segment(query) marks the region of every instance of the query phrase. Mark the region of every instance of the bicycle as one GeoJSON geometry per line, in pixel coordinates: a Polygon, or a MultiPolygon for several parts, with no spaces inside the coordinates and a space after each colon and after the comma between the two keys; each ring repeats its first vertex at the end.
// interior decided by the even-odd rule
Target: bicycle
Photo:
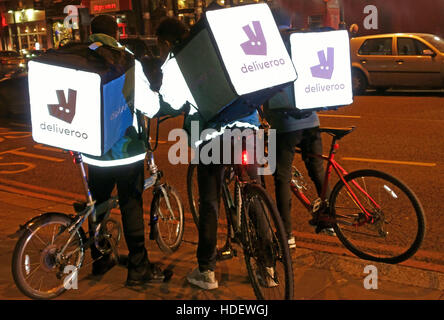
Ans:
{"type": "MultiPolygon", "coordinates": [[[[425,235],[425,217],[423,208],[419,200],[412,190],[403,182],[393,176],[378,170],[366,169],[359,170],[348,173],[334,158],[339,146],[338,141],[353,131],[355,127],[348,128],[320,128],[320,133],[326,133],[332,136],[330,150],[328,156],[316,154],[308,154],[307,156],[320,158],[327,162],[324,183],[320,197],[312,201],[302,192],[308,188],[301,173],[294,166],[290,186],[294,195],[313,216],[314,223],[320,222],[333,227],[338,238],[347,249],[360,258],[367,260],[395,264],[401,262],[413,256],[420,247],[425,235]],[[327,199],[327,189],[333,168],[339,179],[327,199]]],[[[296,149],[297,154],[302,150],[296,149]]]]}
{"type": "MultiPolygon", "coordinates": [[[[287,240],[282,221],[275,205],[263,187],[255,181],[248,178],[246,172],[246,162],[242,160],[242,164],[226,165],[224,169],[224,175],[222,183],[222,195],[225,211],[227,224],[225,242],[223,246],[217,249],[217,260],[223,260],[230,259],[237,255],[237,250],[233,247],[233,243],[239,245],[243,252],[249,278],[255,294],[258,299],[293,299],[293,275],[291,258],[287,240]],[[229,185],[234,186],[234,191],[230,189],[229,185]]],[[[197,194],[195,190],[196,183],[195,178],[198,165],[192,164],[188,167],[187,178],[187,185],[190,207],[196,226],[198,226],[199,216],[197,194]]],[[[242,159],[247,155],[243,150],[242,159]]]]}
{"type": "MultiPolygon", "coordinates": [[[[119,222],[110,218],[111,210],[118,207],[118,198],[114,196],[99,205],[94,204],[89,188],[85,168],[80,154],[70,151],[75,163],[79,166],[87,202],[74,204],[75,216],[57,212],[48,212],[33,218],[26,222],[12,237],[19,237],[13,252],[12,263],[12,272],[14,281],[21,292],[32,299],[52,299],[62,294],[76,277],[84,261],[85,251],[93,245],[97,248],[102,255],[99,259],[105,255],[111,254],[118,260],[118,246],[121,236],[121,227],[119,222]],[[82,225],[88,218],[91,222],[91,231],[87,233],[83,230],[82,225]]],[[[167,253],[177,250],[182,240],[184,229],[184,218],[182,204],[176,190],[162,181],[163,174],[155,165],[152,149],[147,154],[148,168],[152,176],[144,180],[144,191],[153,187],[153,196],[150,213],[150,239],[155,239],[161,250],[167,253]]]]}

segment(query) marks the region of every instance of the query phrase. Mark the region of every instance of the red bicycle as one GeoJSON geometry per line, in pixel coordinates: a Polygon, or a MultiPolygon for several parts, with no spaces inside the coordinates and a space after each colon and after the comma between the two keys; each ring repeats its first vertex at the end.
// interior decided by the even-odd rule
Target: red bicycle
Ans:
{"type": "MultiPolygon", "coordinates": [[[[320,198],[311,201],[303,192],[306,188],[306,184],[300,172],[294,167],[291,184],[291,189],[297,198],[313,215],[314,219],[334,228],[337,236],[344,246],[357,256],[363,259],[394,264],[404,261],[414,255],[420,247],[425,235],[425,215],[421,204],[414,192],[402,181],[384,172],[368,169],[359,170],[349,173],[335,160],[335,155],[339,147],[339,140],[353,131],[355,127],[348,128],[319,128],[320,132],[326,133],[332,136],[331,146],[328,156],[316,154],[311,154],[307,156],[320,158],[327,162],[324,182],[320,198]],[[327,196],[327,188],[333,169],[340,179],[333,188],[328,198],[327,196]]],[[[301,153],[300,149],[295,152],[301,153]]]]}

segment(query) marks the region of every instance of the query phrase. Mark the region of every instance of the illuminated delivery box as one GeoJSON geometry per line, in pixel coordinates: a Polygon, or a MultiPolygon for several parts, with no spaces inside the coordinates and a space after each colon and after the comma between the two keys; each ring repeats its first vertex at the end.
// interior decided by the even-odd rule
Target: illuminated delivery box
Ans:
{"type": "Polygon", "coordinates": [[[293,108],[303,110],[326,110],[350,104],[353,102],[351,69],[349,39],[347,31],[343,30],[331,31],[299,33],[291,32],[284,35],[285,43],[288,45],[292,60],[298,74],[298,78],[292,86],[287,87],[274,96],[268,103],[270,109],[284,109],[293,108]]]}
{"type": "Polygon", "coordinates": [[[55,50],[29,62],[29,70],[28,74],[32,129],[33,139],[37,142],[52,146],[79,152],[95,156],[100,156],[107,152],[117,140],[121,138],[133,121],[132,109],[134,102],[134,60],[130,55],[105,46],[94,51],[85,44],[70,48],[55,50]],[[120,60],[121,67],[115,69],[113,60],[120,60]]]}
{"type": "Polygon", "coordinates": [[[201,114],[206,120],[213,119],[217,115],[222,116],[226,120],[231,120],[244,115],[250,105],[260,105],[285,86],[289,85],[298,77],[269,7],[265,4],[254,4],[230,8],[208,11],[203,17],[191,30],[191,36],[180,45],[173,50],[178,65],[201,114]]]}

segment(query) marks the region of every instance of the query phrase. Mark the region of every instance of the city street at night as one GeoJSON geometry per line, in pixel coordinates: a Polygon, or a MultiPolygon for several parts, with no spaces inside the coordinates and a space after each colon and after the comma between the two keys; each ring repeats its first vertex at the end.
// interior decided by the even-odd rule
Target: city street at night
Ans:
{"type": "Polygon", "coordinates": [[[444,226],[442,196],[444,189],[444,0],[425,1],[343,0],[0,0],[0,301],[20,314],[62,307],[60,316],[97,313],[101,320],[121,310],[128,316],[159,316],[168,319],[284,319],[304,314],[304,308],[316,317],[351,314],[349,306],[363,306],[357,315],[394,313],[396,319],[415,311],[432,312],[425,303],[444,302],[444,226]],[[397,305],[378,306],[388,301],[397,305]],[[35,305],[24,308],[19,303],[35,305]]]}
{"type": "MultiPolygon", "coordinates": [[[[383,95],[371,92],[364,96],[356,96],[352,105],[333,111],[319,112],[321,126],[334,127],[356,126],[356,130],[341,141],[337,159],[349,171],[364,168],[371,168],[384,171],[401,179],[415,192],[423,205],[427,221],[425,239],[420,249],[413,257],[399,265],[390,265],[360,260],[347,251],[337,239],[324,235],[316,235],[308,223],[309,213],[293,200],[293,222],[297,245],[293,255],[293,266],[295,278],[294,299],[402,299],[441,299],[444,286],[444,255],[442,251],[442,233],[444,222],[441,216],[441,198],[444,160],[441,137],[437,133],[442,131],[444,123],[444,101],[442,92],[423,92],[389,91],[383,95]],[[365,265],[376,265],[379,271],[378,289],[368,290],[363,287],[365,265]]],[[[2,258],[0,266],[0,294],[3,299],[20,299],[24,298],[15,286],[10,273],[11,255],[16,240],[7,237],[16,231],[19,225],[35,215],[44,211],[74,212],[70,204],[74,201],[84,199],[79,172],[68,154],[59,149],[46,146],[32,142],[30,123],[25,118],[3,118],[0,124],[0,202],[2,206],[0,236],[0,254],[2,258]]],[[[156,162],[164,172],[167,180],[178,190],[185,209],[185,233],[183,243],[177,252],[170,256],[165,256],[153,241],[146,242],[152,258],[173,270],[174,275],[170,283],[161,285],[159,290],[153,284],[142,290],[135,291],[124,287],[125,269],[120,265],[99,280],[89,278],[90,267],[87,263],[80,273],[79,288],[63,294],[59,299],[199,299],[254,299],[254,294],[248,282],[242,255],[220,263],[216,273],[220,279],[220,289],[213,292],[204,292],[186,283],[185,277],[195,264],[195,251],[197,247],[197,235],[187,201],[186,180],[187,164],[171,165],[168,160],[168,150],[176,141],[167,141],[170,129],[182,127],[183,116],[161,124],[158,148],[155,153],[156,162]]],[[[272,176],[266,178],[270,194],[274,196],[272,176]]],[[[294,164],[304,172],[304,167],[297,155],[294,164]]],[[[323,136],[326,153],[330,136],[323,136]]],[[[146,206],[152,197],[148,195],[144,197],[146,206]]],[[[122,251],[125,254],[125,244],[121,241],[122,251]]]]}

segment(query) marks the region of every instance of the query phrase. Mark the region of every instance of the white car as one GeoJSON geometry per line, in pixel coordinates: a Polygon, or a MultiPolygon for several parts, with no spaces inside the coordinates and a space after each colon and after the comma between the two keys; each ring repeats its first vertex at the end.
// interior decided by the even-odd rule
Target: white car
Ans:
{"type": "Polygon", "coordinates": [[[379,90],[384,90],[390,88],[429,88],[444,89],[444,40],[436,35],[417,33],[396,33],[365,36],[352,38],[350,41],[354,94],[363,94],[367,88],[375,88],[379,90]]]}

